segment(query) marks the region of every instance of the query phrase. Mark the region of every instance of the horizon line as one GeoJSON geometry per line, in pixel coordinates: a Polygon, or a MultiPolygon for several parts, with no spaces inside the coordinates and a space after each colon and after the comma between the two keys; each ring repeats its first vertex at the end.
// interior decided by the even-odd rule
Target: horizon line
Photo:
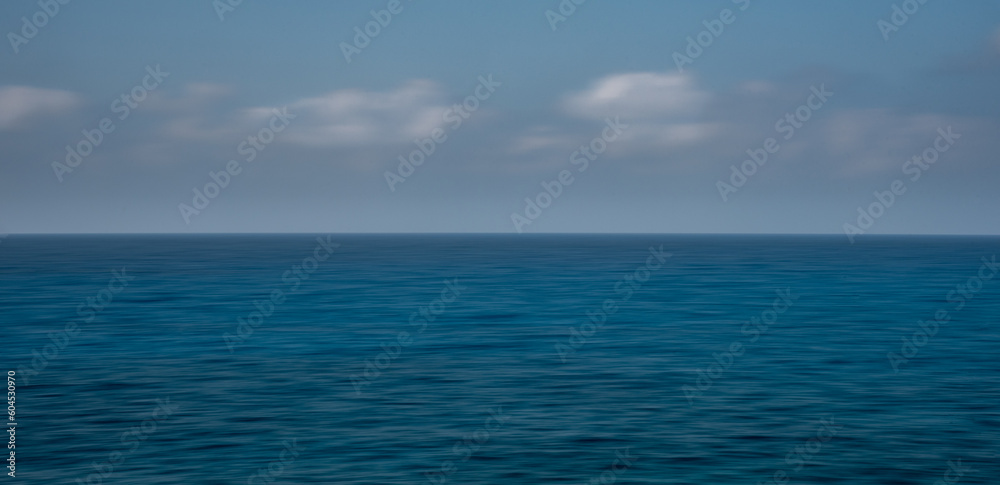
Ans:
{"type": "MultiPolygon", "coordinates": [[[[20,232],[0,233],[0,238],[10,236],[85,236],[170,235],[186,235],[195,236],[218,235],[306,235],[329,234],[352,235],[507,235],[515,236],[554,235],[646,235],[703,236],[707,235],[722,236],[844,236],[844,233],[783,233],[751,232],[566,232],[534,232],[528,233],[506,232],[453,232],[439,231],[417,232],[322,232],[291,231],[287,232],[20,232]]],[[[860,234],[856,237],[915,236],[930,237],[936,236],[943,237],[999,237],[1000,233],[880,233],[878,234],[860,234]]]]}

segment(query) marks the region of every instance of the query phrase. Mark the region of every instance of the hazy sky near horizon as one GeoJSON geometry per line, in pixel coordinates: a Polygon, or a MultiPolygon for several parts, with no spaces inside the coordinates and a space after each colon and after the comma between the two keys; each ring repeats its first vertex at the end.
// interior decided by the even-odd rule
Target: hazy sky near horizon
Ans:
{"type": "Polygon", "coordinates": [[[183,0],[170,2],[72,1],[50,14],[35,0],[0,2],[0,148],[0,232],[522,232],[845,233],[844,224],[865,225],[864,233],[1000,234],[1000,3],[889,0],[813,1],[718,0],[699,2],[622,1],[424,1],[288,2],[183,0]]]}

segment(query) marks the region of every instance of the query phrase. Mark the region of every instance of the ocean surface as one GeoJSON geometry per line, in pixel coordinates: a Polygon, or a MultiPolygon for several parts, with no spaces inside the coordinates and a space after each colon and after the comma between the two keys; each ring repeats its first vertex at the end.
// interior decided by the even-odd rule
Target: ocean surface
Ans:
{"type": "Polygon", "coordinates": [[[866,237],[851,245],[844,236],[549,235],[11,236],[0,243],[1,370],[16,373],[16,477],[4,483],[59,484],[443,484],[873,484],[1000,484],[1000,278],[995,265],[1000,239],[985,237],[866,237]]]}

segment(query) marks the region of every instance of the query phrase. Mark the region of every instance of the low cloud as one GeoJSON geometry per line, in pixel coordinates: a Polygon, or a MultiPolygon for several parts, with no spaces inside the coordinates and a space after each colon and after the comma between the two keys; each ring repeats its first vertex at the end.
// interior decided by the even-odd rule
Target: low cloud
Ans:
{"type": "MultiPolygon", "coordinates": [[[[934,112],[909,113],[886,106],[869,107],[841,106],[836,95],[788,138],[776,129],[776,121],[805,103],[812,93],[810,86],[826,86],[822,80],[744,81],[727,90],[711,90],[702,86],[690,75],[641,72],[612,74],[596,80],[585,90],[568,93],[557,103],[559,116],[544,125],[535,125],[512,135],[511,158],[529,156],[536,171],[567,163],[568,154],[594,136],[603,118],[617,116],[628,126],[620,140],[600,156],[615,160],[618,171],[646,174],[681,173],[690,178],[724,177],[730,165],[747,159],[746,150],[759,148],[766,138],[773,137],[780,143],[780,152],[771,157],[778,160],[766,168],[775,184],[794,179],[843,183],[892,175],[907,159],[919,153],[935,138],[937,128],[953,125],[964,130],[977,130],[983,121],[934,112]]],[[[831,90],[839,92],[838,86],[828,85],[831,90]]]]}
{"type": "Polygon", "coordinates": [[[711,98],[709,93],[698,88],[693,78],[689,75],[668,73],[636,72],[611,75],[598,80],[585,90],[571,94],[564,100],[564,108],[568,113],[584,118],[600,119],[609,116],[617,116],[631,120],[659,120],[696,115],[702,112],[711,98]]]}
{"type": "Polygon", "coordinates": [[[0,130],[10,130],[26,123],[32,122],[47,116],[63,116],[80,105],[81,101],[78,95],[67,91],[39,88],[27,86],[1,86],[0,91],[0,130]]]}
{"type": "Polygon", "coordinates": [[[645,72],[630,72],[609,75],[596,80],[586,89],[566,94],[559,105],[559,112],[569,117],[544,128],[536,127],[530,128],[527,133],[516,136],[511,151],[516,154],[547,149],[567,150],[594,136],[592,126],[580,125],[579,120],[602,124],[605,118],[617,118],[628,127],[612,151],[622,154],[667,149],[704,141],[718,131],[718,124],[706,120],[706,111],[713,99],[712,94],[698,86],[695,78],[688,74],[645,72]]]}
{"type": "Polygon", "coordinates": [[[412,80],[393,90],[380,92],[357,89],[338,90],[321,96],[301,99],[289,105],[289,110],[298,116],[295,129],[288,135],[289,142],[317,146],[352,146],[409,142],[418,137],[427,137],[433,129],[444,125],[443,114],[446,108],[441,91],[435,83],[424,80],[412,80]]]}
{"type": "Polygon", "coordinates": [[[208,141],[237,137],[255,132],[271,115],[275,108],[287,107],[287,111],[295,116],[294,127],[282,136],[284,143],[315,147],[359,147],[397,143],[407,143],[418,137],[427,137],[433,129],[444,125],[443,114],[446,108],[441,90],[435,83],[424,80],[411,80],[395,89],[384,91],[372,91],[360,89],[341,89],[317,96],[301,98],[284,105],[221,109],[206,106],[231,94],[233,90],[223,85],[200,83],[186,86],[182,95],[170,100],[176,114],[165,122],[164,131],[169,137],[174,138],[208,141]]]}
{"type": "MultiPolygon", "coordinates": [[[[837,161],[837,175],[852,178],[885,171],[895,171],[907,159],[921,150],[935,138],[937,128],[957,123],[957,119],[931,114],[899,114],[886,109],[851,109],[833,113],[818,126],[822,142],[817,144],[820,151],[827,153],[837,161]]],[[[968,122],[959,125],[968,126],[968,122]]]]}

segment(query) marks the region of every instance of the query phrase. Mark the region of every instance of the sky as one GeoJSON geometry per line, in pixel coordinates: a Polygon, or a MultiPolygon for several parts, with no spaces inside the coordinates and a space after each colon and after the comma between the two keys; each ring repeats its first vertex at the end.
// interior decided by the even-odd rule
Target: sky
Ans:
{"type": "Polygon", "coordinates": [[[889,1],[720,0],[689,2],[587,0],[275,2],[244,0],[113,1],[13,0],[0,3],[0,179],[0,233],[184,233],[249,232],[750,233],[893,234],[1000,234],[1000,95],[1000,2],[889,1]]]}

